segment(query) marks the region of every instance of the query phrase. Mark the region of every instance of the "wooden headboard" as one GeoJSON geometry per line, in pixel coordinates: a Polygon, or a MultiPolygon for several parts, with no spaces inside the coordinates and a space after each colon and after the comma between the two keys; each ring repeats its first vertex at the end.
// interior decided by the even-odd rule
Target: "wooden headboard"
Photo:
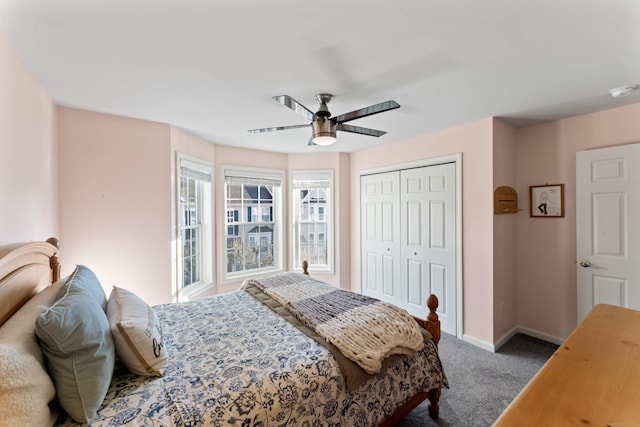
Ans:
{"type": "Polygon", "coordinates": [[[33,242],[0,247],[0,326],[34,295],[60,278],[60,266],[57,255],[59,244],[57,238],[51,238],[44,242],[33,242]]]}

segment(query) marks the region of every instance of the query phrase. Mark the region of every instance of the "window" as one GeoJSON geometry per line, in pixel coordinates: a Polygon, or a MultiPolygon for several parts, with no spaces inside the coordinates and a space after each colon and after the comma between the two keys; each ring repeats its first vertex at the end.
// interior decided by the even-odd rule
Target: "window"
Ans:
{"type": "Polygon", "coordinates": [[[303,260],[309,262],[309,271],[333,273],[333,249],[332,196],[333,176],[332,171],[293,171],[291,175],[292,201],[292,214],[293,222],[292,239],[293,269],[299,269],[303,260]]]}
{"type": "Polygon", "coordinates": [[[226,212],[226,238],[224,250],[226,267],[224,275],[226,281],[237,280],[244,277],[283,270],[282,259],[283,248],[282,241],[282,184],[283,172],[278,172],[253,169],[223,168],[225,197],[224,201],[226,212]]]}
{"type": "Polygon", "coordinates": [[[178,246],[178,281],[179,299],[185,299],[209,286],[213,285],[213,238],[212,215],[212,193],[211,174],[212,168],[210,164],[178,153],[177,162],[178,168],[178,246]]]}

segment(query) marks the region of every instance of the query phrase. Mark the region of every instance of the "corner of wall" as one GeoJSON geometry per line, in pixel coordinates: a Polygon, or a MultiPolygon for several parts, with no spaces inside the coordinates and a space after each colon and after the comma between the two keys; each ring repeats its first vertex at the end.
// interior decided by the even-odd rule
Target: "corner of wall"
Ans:
{"type": "Polygon", "coordinates": [[[0,213],[0,244],[28,241],[43,240],[53,236],[59,237],[60,225],[58,210],[58,143],[56,126],[57,118],[55,105],[46,91],[27,67],[4,36],[0,34],[0,133],[0,190],[4,200],[11,200],[12,206],[20,206],[22,209],[9,209],[5,207],[0,213]]]}
{"type": "MultiPolygon", "coordinates": [[[[493,276],[494,280],[493,293],[493,329],[494,343],[498,338],[498,344],[502,338],[516,327],[517,319],[517,221],[522,212],[505,214],[498,214],[493,212],[493,276]]],[[[501,186],[516,187],[516,133],[514,128],[494,117],[493,122],[493,191],[501,186]]],[[[522,196],[518,194],[518,207],[522,205],[522,196]]]]}

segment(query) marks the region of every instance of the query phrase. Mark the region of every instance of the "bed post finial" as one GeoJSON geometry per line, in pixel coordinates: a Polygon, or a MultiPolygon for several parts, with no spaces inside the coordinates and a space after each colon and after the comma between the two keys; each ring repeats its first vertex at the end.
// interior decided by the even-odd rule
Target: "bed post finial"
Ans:
{"type": "Polygon", "coordinates": [[[436,295],[431,293],[427,300],[427,305],[429,309],[430,313],[428,315],[428,320],[435,321],[439,320],[438,316],[436,312],[437,309],[439,305],[439,301],[436,295]]]}
{"type": "Polygon", "coordinates": [[[440,323],[439,318],[436,311],[439,305],[438,297],[434,294],[430,294],[427,300],[427,306],[429,309],[429,313],[427,319],[430,326],[426,328],[431,334],[436,345],[439,343],[441,336],[440,323]]]}
{"type": "Polygon", "coordinates": [[[308,264],[307,260],[303,260],[302,263],[303,274],[308,275],[309,275],[308,270],[308,264]]]}
{"type": "MultiPolygon", "coordinates": [[[[60,274],[61,266],[57,254],[57,250],[50,258],[50,265],[52,272],[52,283],[54,283],[60,279],[60,274]]],[[[53,246],[57,249],[59,249],[59,241],[56,237],[51,237],[45,241],[53,246]]]]}

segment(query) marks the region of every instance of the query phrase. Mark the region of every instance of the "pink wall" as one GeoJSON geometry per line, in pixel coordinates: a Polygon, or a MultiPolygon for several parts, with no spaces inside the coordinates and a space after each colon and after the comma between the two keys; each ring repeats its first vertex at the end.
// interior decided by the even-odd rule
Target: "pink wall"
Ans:
{"type": "Polygon", "coordinates": [[[58,206],[56,124],[56,109],[47,93],[24,64],[2,34],[0,34],[0,199],[3,203],[0,207],[0,245],[12,243],[46,239],[52,236],[58,236],[58,206]]]}
{"type": "Polygon", "coordinates": [[[640,104],[632,105],[517,130],[517,192],[525,197],[521,206],[527,211],[519,215],[517,231],[518,237],[517,252],[518,274],[518,325],[552,336],[565,339],[577,325],[577,310],[575,248],[576,232],[575,209],[575,152],[586,149],[631,143],[640,141],[640,104]],[[561,219],[529,218],[529,186],[546,184],[565,183],[565,217],[561,219]]]}
{"type": "MultiPolygon", "coordinates": [[[[521,212],[514,214],[493,214],[493,242],[494,246],[493,257],[494,282],[493,289],[494,311],[493,315],[494,327],[494,343],[508,337],[510,332],[517,326],[517,258],[516,254],[517,246],[517,219],[525,213],[521,212]]],[[[494,120],[493,151],[493,190],[501,186],[516,187],[516,133],[515,129],[498,120],[494,120]]],[[[519,208],[522,208],[524,203],[524,195],[519,193],[519,208]]]]}
{"type": "Polygon", "coordinates": [[[76,264],[85,264],[95,271],[108,296],[114,284],[129,289],[151,304],[171,301],[171,192],[170,134],[168,125],[67,108],[58,108],[58,124],[60,203],[60,238],[63,251],[63,274],[69,273],[76,264]]]}
{"type": "Polygon", "coordinates": [[[339,286],[346,289],[351,289],[352,283],[351,236],[351,211],[355,209],[353,196],[357,193],[351,189],[351,168],[350,155],[342,152],[339,156],[339,164],[337,170],[337,174],[338,178],[336,186],[337,191],[336,226],[336,259],[337,273],[340,275],[339,286]]]}
{"type": "MultiPolygon", "coordinates": [[[[493,157],[493,119],[486,119],[449,129],[357,152],[351,155],[351,186],[353,193],[359,186],[358,173],[363,170],[457,153],[462,153],[463,231],[464,334],[489,344],[493,343],[494,334],[493,321],[493,175],[492,167],[493,157]]],[[[359,290],[360,279],[359,264],[360,257],[358,215],[359,209],[352,205],[351,222],[351,241],[352,289],[359,290]]]]}

